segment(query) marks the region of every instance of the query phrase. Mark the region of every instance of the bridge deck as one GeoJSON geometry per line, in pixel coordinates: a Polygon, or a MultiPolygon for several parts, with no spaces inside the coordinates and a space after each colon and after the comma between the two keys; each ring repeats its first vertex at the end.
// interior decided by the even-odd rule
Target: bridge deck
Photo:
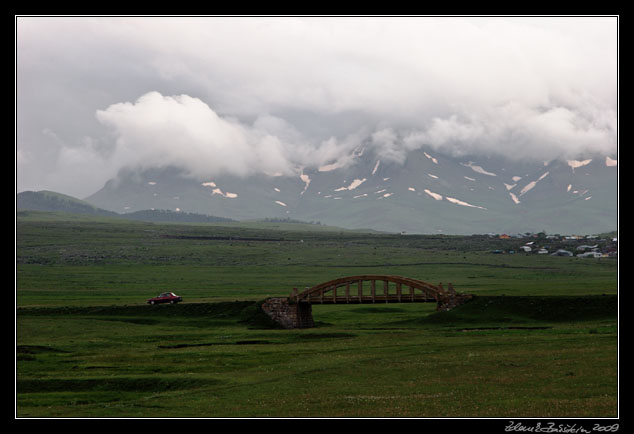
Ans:
{"type": "Polygon", "coordinates": [[[401,296],[395,295],[390,295],[386,296],[382,295],[373,297],[374,296],[366,295],[360,297],[351,295],[349,297],[341,296],[334,297],[329,295],[309,297],[299,300],[300,303],[305,302],[313,304],[361,304],[384,303],[409,303],[416,302],[420,303],[425,302],[438,302],[435,298],[419,295],[410,296],[409,294],[402,294],[401,296]]]}

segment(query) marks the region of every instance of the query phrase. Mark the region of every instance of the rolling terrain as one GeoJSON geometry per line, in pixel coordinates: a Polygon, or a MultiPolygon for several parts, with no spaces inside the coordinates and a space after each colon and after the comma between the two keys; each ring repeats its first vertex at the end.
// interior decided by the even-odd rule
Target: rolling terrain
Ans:
{"type": "MultiPolygon", "coordinates": [[[[527,254],[492,254],[493,248],[508,251],[529,240],[485,236],[403,235],[344,230],[321,225],[279,222],[156,223],[77,214],[19,211],[16,224],[16,416],[20,418],[275,417],[361,417],[436,418],[537,417],[612,418],[618,414],[618,260],[527,254]],[[366,273],[403,275],[433,282],[453,282],[455,290],[476,295],[473,301],[448,312],[435,312],[435,303],[356,305],[313,305],[314,329],[282,330],[260,313],[258,303],[266,297],[288,295],[292,287],[310,286],[336,277],[366,273]],[[181,304],[150,306],[144,301],[162,291],[173,291],[184,298],[181,304]]],[[[560,240],[572,249],[586,240],[560,240]]]]}

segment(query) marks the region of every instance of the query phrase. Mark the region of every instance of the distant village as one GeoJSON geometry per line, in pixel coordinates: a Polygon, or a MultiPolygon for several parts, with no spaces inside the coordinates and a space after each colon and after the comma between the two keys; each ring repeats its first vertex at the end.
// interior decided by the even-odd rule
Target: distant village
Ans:
{"type": "Polygon", "coordinates": [[[494,254],[513,254],[517,253],[588,258],[603,258],[607,257],[614,258],[618,257],[618,242],[617,237],[606,236],[588,235],[583,236],[577,235],[546,235],[544,232],[536,234],[532,233],[508,234],[486,234],[492,238],[496,237],[502,240],[512,240],[523,241],[513,248],[505,250],[497,249],[490,252],[494,254]]]}

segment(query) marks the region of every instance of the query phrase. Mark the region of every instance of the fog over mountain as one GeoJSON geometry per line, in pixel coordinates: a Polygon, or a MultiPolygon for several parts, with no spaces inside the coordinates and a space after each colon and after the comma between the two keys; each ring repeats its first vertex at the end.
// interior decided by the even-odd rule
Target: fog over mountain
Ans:
{"type": "Polygon", "coordinates": [[[427,151],[453,159],[464,157],[503,158],[519,163],[617,158],[617,17],[16,17],[16,191],[48,189],[80,197],[90,196],[121,173],[173,167],[199,184],[223,176],[242,177],[282,175],[293,178],[328,165],[353,167],[360,148],[373,157],[368,160],[405,166],[410,157],[427,151]]]}

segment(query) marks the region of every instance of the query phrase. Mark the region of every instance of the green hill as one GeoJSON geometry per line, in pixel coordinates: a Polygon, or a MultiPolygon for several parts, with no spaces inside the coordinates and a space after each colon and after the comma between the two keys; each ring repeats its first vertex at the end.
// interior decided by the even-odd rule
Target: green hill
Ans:
{"type": "Polygon", "coordinates": [[[193,223],[222,222],[232,222],[232,219],[199,214],[166,210],[143,210],[130,213],[121,214],[99,208],[84,201],[70,196],[55,192],[49,191],[26,191],[17,194],[16,201],[16,209],[18,212],[31,211],[77,214],[121,218],[129,220],[136,220],[154,222],[170,222],[193,223]]]}
{"type": "Polygon", "coordinates": [[[18,211],[25,210],[41,211],[64,212],[105,216],[117,216],[117,213],[96,207],[84,201],[63,194],[50,191],[27,191],[17,194],[16,201],[16,207],[18,211]]]}

